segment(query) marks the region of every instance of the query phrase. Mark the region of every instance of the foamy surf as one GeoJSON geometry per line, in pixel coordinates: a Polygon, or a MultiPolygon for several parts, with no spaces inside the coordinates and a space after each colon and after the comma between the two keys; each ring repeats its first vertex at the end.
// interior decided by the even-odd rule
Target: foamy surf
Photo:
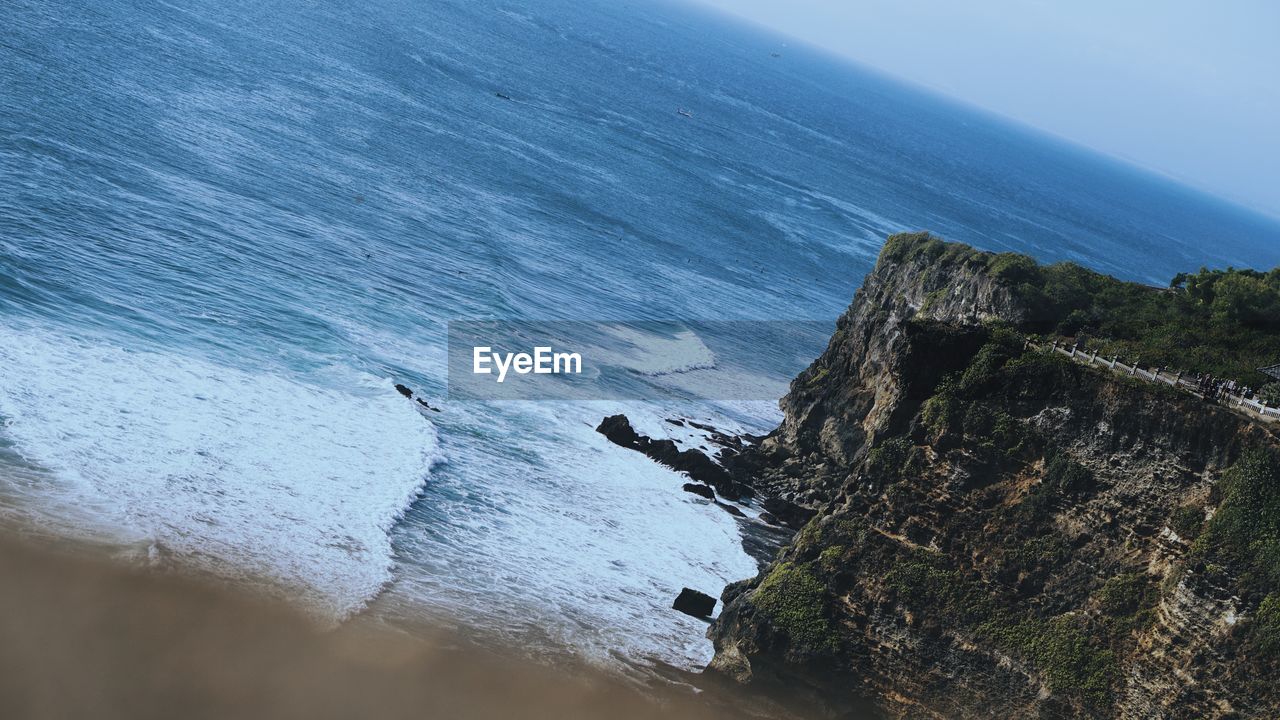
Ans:
{"type": "Polygon", "coordinates": [[[128,350],[101,339],[81,339],[50,331],[0,327],[0,412],[7,420],[3,430],[19,455],[51,472],[56,481],[23,495],[28,502],[44,505],[46,523],[72,525],[65,508],[93,506],[93,516],[114,527],[123,541],[149,543],[154,550],[230,578],[266,585],[298,597],[317,613],[336,621],[359,609],[389,581],[394,564],[388,532],[422,488],[438,449],[435,429],[384,380],[350,371],[351,388],[322,387],[278,372],[255,372],[165,352],[128,350]]]}

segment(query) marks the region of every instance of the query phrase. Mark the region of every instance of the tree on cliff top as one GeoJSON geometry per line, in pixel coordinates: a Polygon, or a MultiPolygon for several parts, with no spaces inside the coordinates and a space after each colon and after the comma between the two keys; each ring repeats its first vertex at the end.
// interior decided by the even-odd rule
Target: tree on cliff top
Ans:
{"type": "Polygon", "coordinates": [[[962,244],[944,242],[925,233],[893,235],[882,252],[881,262],[925,262],[937,266],[962,266],[983,271],[1007,285],[1031,313],[1024,331],[1077,339],[1085,346],[1146,365],[1214,375],[1261,387],[1267,380],[1256,368],[1280,362],[1280,267],[1267,272],[1232,268],[1179,274],[1166,289],[1121,280],[1066,261],[1044,266],[1024,254],[982,252],[962,244]]]}

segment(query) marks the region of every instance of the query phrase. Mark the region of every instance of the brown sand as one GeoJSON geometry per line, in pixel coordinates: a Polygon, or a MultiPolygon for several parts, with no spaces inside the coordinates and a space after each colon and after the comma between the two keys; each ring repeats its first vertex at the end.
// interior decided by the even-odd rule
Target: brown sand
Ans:
{"type": "Polygon", "coordinates": [[[0,718],[9,719],[283,718],[457,719],[530,718],[637,720],[644,718],[713,718],[707,702],[672,692],[648,697],[588,672],[569,673],[502,660],[477,650],[461,650],[446,637],[430,643],[387,632],[351,627],[325,632],[293,609],[241,596],[208,583],[130,569],[88,553],[75,556],[0,540],[0,718]]]}

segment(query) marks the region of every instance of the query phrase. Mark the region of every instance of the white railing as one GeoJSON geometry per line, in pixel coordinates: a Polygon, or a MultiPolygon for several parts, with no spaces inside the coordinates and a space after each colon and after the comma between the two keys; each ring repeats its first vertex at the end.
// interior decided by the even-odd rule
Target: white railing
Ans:
{"type": "MultiPolygon", "coordinates": [[[[1127,366],[1116,357],[1109,359],[1099,356],[1096,351],[1090,352],[1082,351],[1076,346],[1061,346],[1054,340],[1051,349],[1075,360],[1090,365],[1098,365],[1119,373],[1141,378],[1147,381],[1159,381],[1201,397],[1198,384],[1184,377],[1182,372],[1173,374],[1142,369],[1135,364],[1127,366]]],[[[1222,401],[1229,406],[1233,404],[1239,408],[1252,410],[1265,420],[1270,421],[1280,418],[1280,408],[1271,407],[1262,402],[1223,392],[1222,401]]],[[[1027,346],[1035,347],[1029,340],[1027,346]]]]}

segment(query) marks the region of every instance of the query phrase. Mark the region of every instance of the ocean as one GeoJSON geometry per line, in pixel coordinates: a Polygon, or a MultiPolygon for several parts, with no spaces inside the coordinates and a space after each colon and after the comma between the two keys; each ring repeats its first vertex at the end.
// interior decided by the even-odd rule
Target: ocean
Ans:
{"type": "MultiPolygon", "coordinates": [[[[620,400],[449,402],[446,381],[446,323],[455,320],[780,320],[834,325],[890,232],[923,229],[986,249],[1023,251],[1045,261],[1071,260],[1126,278],[1164,285],[1176,272],[1207,266],[1280,266],[1280,223],[1125,165],[901,84],[808,47],[682,4],[596,0],[376,0],[354,3],[127,0],[90,3],[9,0],[0,60],[0,519],[22,531],[106,541],[137,562],[187,565],[289,596],[329,623],[358,618],[406,629],[451,625],[551,661],[569,657],[636,673],[657,662],[695,669],[711,657],[704,624],[669,610],[683,585],[711,592],[756,572],[735,517],[679,489],[682,479],[593,432],[601,417],[625,410],[645,432],[668,433],[662,417],[680,413],[738,431],[765,432],[779,419],[773,402],[687,402],[675,407],[620,400]],[[424,413],[394,390],[404,382],[443,411],[424,413]]],[[[759,381],[778,392],[825,344],[813,335],[771,358],[759,381]]]]}

